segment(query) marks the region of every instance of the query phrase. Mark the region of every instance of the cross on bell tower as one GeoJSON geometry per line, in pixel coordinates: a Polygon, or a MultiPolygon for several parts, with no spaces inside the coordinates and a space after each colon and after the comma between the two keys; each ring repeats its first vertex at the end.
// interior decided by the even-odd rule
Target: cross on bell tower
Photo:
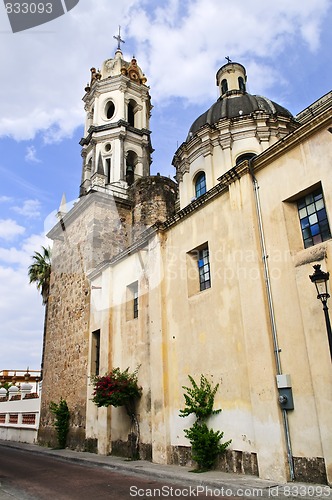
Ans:
{"type": "Polygon", "coordinates": [[[125,43],[125,41],[121,39],[121,26],[119,26],[119,32],[117,36],[113,36],[113,38],[117,40],[118,44],[117,50],[121,50],[121,43],[125,43]]]}

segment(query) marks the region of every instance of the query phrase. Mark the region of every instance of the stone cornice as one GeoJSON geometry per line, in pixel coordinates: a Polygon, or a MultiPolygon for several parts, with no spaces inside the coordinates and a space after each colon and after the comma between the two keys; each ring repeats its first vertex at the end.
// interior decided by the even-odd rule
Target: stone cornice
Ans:
{"type": "Polygon", "coordinates": [[[84,137],[80,140],[79,144],[82,146],[89,144],[94,134],[105,131],[118,129],[123,127],[125,129],[138,135],[142,136],[146,135],[150,136],[152,132],[147,129],[143,128],[144,129],[138,129],[132,126],[126,121],[122,119],[115,123],[111,123],[99,126],[91,126],[88,131],[88,135],[84,138],[84,137]]]}
{"type": "Polygon", "coordinates": [[[286,151],[295,147],[319,130],[327,127],[332,124],[332,108],[329,106],[327,107],[323,106],[323,112],[319,113],[318,110],[315,116],[311,116],[311,120],[307,121],[292,132],[287,135],[258,155],[253,161],[254,170],[259,170],[281,155],[285,153],[286,151]]]}
{"type": "Polygon", "coordinates": [[[184,161],[192,163],[201,156],[213,155],[213,151],[216,146],[225,149],[232,148],[234,142],[248,138],[255,137],[261,142],[268,142],[272,136],[279,137],[290,133],[289,130],[295,127],[296,123],[294,119],[287,118],[280,116],[276,117],[262,112],[251,116],[223,119],[212,125],[207,124],[202,127],[194,134],[192,138],[180,145],[173,158],[172,163],[178,171],[183,174],[186,172],[184,161]]]}
{"type": "Polygon", "coordinates": [[[122,75],[110,77],[95,82],[92,86],[90,91],[85,94],[82,99],[87,105],[97,97],[104,93],[111,91],[119,90],[124,92],[128,89],[134,93],[138,96],[142,96],[149,95],[149,87],[144,84],[134,82],[126,76],[122,75]]]}
{"type": "Polygon", "coordinates": [[[332,91],[330,91],[299,113],[295,118],[302,124],[306,123],[319,113],[319,114],[326,110],[330,109],[332,106],[332,91]]]}

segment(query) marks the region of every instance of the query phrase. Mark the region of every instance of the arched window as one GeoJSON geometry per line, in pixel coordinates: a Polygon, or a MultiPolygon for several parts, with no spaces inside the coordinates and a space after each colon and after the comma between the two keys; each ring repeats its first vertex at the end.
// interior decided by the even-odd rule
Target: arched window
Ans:
{"type": "Polygon", "coordinates": [[[126,158],[126,181],[129,186],[133,184],[135,180],[135,169],[138,159],[137,154],[133,151],[129,151],[126,158]]]}
{"type": "Polygon", "coordinates": [[[131,101],[128,105],[128,123],[132,126],[134,127],[135,125],[135,114],[134,110],[135,106],[135,103],[131,101]]]}
{"type": "Polygon", "coordinates": [[[257,154],[248,152],[243,154],[238,157],[237,157],[236,161],[236,165],[237,165],[243,161],[248,160],[249,160],[257,155],[257,154]]]}
{"type": "Polygon", "coordinates": [[[222,95],[226,93],[228,90],[228,84],[226,79],[223,79],[221,83],[221,91],[222,95]]]}
{"type": "Polygon", "coordinates": [[[239,77],[238,79],[239,89],[240,90],[245,92],[246,90],[245,83],[243,77],[239,77]]]}
{"type": "Polygon", "coordinates": [[[195,194],[196,198],[198,198],[204,194],[205,192],[206,194],[206,177],[204,172],[202,172],[197,175],[195,183],[195,194]]]}

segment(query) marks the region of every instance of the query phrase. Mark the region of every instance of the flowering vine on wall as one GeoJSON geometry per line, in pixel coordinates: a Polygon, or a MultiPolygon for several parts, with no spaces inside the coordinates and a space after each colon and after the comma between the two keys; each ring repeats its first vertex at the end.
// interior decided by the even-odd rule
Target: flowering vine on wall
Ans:
{"type": "Polygon", "coordinates": [[[138,380],[137,376],[139,367],[131,374],[128,368],[122,372],[118,367],[113,369],[110,373],[103,376],[98,376],[91,378],[94,388],[92,400],[98,407],[105,407],[112,406],[117,407],[124,406],[131,421],[131,442],[132,446],[131,453],[131,459],[139,458],[139,424],[136,413],[136,406],[137,400],[142,396],[142,389],[138,384],[138,380]]]}

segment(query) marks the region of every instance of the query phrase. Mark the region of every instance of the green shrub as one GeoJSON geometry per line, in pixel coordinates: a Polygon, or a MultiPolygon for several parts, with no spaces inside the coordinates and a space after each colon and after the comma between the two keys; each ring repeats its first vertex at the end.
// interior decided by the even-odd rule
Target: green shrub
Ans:
{"type": "Polygon", "coordinates": [[[220,413],[222,409],[213,410],[214,398],[220,384],[217,384],[213,389],[210,383],[204,375],[201,375],[200,380],[200,386],[198,386],[194,379],[189,374],[188,377],[192,384],[192,388],[183,386],[187,393],[184,395],[186,406],[184,410],[180,410],[180,416],[184,417],[194,413],[198,420],[203,420],[212,415],[220,413]]]}
{"type": "Polygon", "coordinates": [[[69,426],[70,414],[66,401],[61,398],[59,404],[51,402],[49,406],[50,410],[55,416],[55,421],[54,425],[56,429],[57,433],[58,444],[59,448],[65,448],[66,446],[67,435],[69,430],[69,426]]]}
{"type": "Polygon", "coordinates": [[[221,444],[220,441],[225,433],[208,428],[205,422],[201,423],[196,421],[191,428],[184,430],[186,437],[190,440],[192,447],[192,458],[197,462],[199,471],[202,472],[206,470],[210,470],[213,466],[218,455],[224,453],[224,452],[231,442],[231,440],[221,444]]]}
{"type": "Polygon", "coordinates": [[[213,389],[211,384],[203,374],[200,378],[200,385],[198,385],[193,378],[189,375],[189,379],[193,387],[182,386],[186,392],[184,395],[186,407],[180,411],[180,417],[186,417],[193,413],[196,417],[196,421],[189,429],[185,429],[184,432],[191,444],[192,448],[192,457],[197,463],[198,467],[197,471],[202,472],[212,468],[218,455],[224,453],[231,442],[231,440],[224,443],[219,443],[225,433],[219,431],[215,431],[207,426],[206,421],[210,416],[220,413],[221,409],[213,410],[215,395],[218,389],[219,383],[213,389]]]}

